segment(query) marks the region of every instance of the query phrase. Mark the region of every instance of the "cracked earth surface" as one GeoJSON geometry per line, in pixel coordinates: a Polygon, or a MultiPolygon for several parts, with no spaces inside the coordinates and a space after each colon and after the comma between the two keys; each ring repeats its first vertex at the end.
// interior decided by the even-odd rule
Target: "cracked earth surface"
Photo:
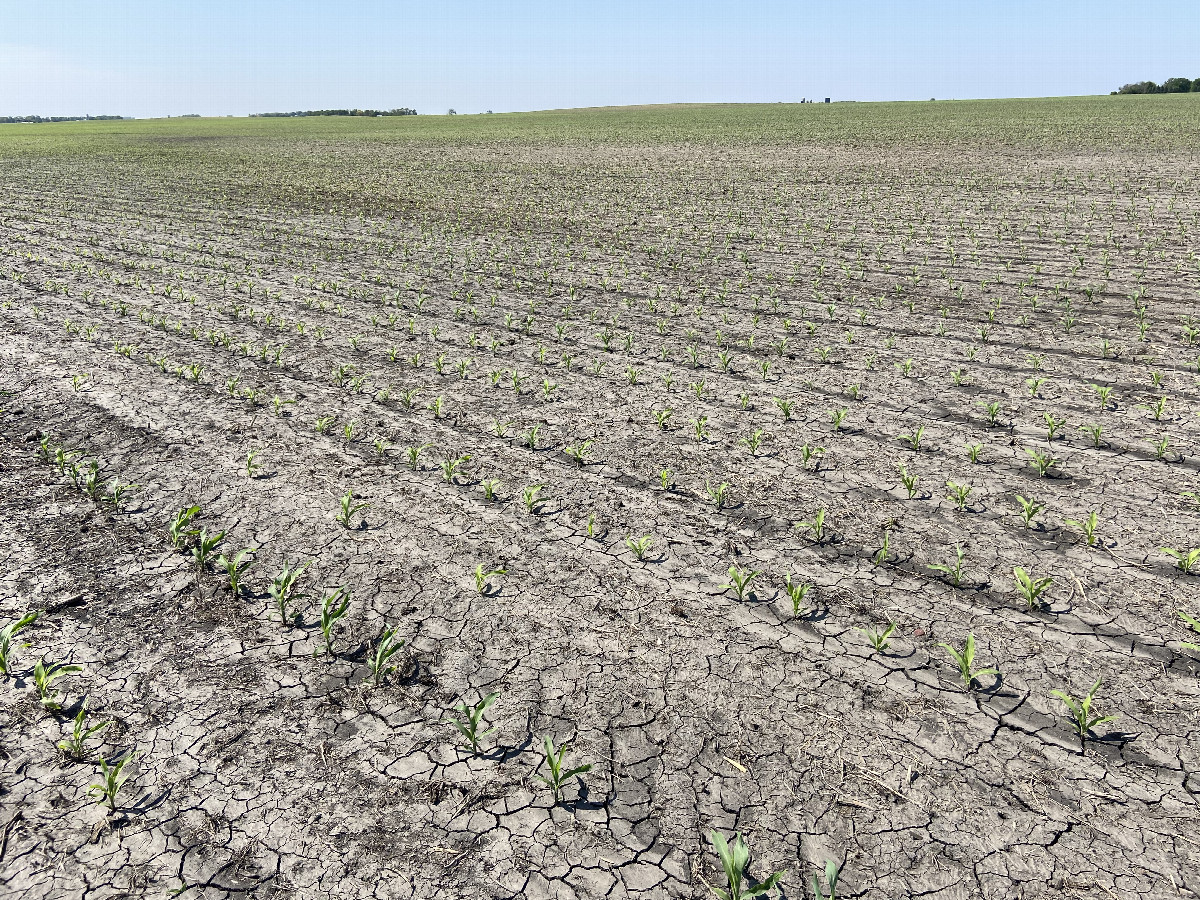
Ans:
{"type": "Polygon", "coordinates": [[[159,136],[118,152],[0,153],[0,437],[0,624],[37,610],[0,688],[0,895],[27,897],[704,897],[721,876],[708,833],[745,834],[756,878],[783,869],[785,897],[812,896],[812,875],[837,862],[841,897],[1180,897],[1200,892],[1197,658],[1177,611],[1200,617],[1200,582],[1158,549],[1196,547],[1200,389],[1186,323],[1199,289],[1195,152],[1153,156],[1132,150],[723,146],[573,142],[305,141],[287,132],[190,141],[159,136]],[[257,548],[240,590],[170,545],[169,518],[194,503],[199,527],[227,532],[222,551],[257,548]],[[1053,689],[1081,696],[1099,678],[1098,710],[1120,716],[1079,739],[1053,689]],[[84,491],[43,445],[133,487],[114,503],[84,491]],[[545,735],[590,769],[555,798],[543,783],[545,735]],[[276,571],[309,560],[294,618],[282,625],[266,591],[276,571]],[[115,813],[88,794],[101,760],[135,752],[115,813]],[[472,755],[446,717],[495,691],[480,752],[472,755]],[[79,760],[56,750],[85,701],[90,722],[112,721],[79,760]],[[38,658],[82,667],[56,683],[61,709],[39,702],[32,671],[38,658]],[[943,647],[971,634],[987,674],[966,688],[943,647]],[[329,655],[319,626],[320,598],[342,585],[351,599],[329,655]],[[368,658],[385,626],[404,640],[395,670],[376,685],[368,658]],[[1012,570],[1054,578],[1038,605],[1020,599],[1012,570]],[[952,561],[956,545],[967,551],[959,585],[929,567],[952,561]],[[368,506],[343,526],[334,517],[346,491],[368,506]],[[742,598],[730,586],[729,567],[759,572],[742,598]],[[890,646],[876,653],[863,633],[894,624],[890,646]],[[785,577],[812,585],[798,610],[786,592],[785,577]],[[1017,496],[1045,504],[1026,525],[1017,496]],[[1091,510],[1100,520],[1093,544],[1079,530],[1091,510]],[[1041,478],[1027,449],[1057,460],[1041,478]],[[826,510],[825,534],[797,525],[826,510]],[[946,483],[971,486],[960,509],[946,483]],[[899,439],[926,425],[918,451],[899,439]],[[469,457],[448,481],[441,461],[469,457]],[[909,497],[898,469],[920,476],[909,497]],[[625,539],[653,538],[642,556],[625,539]],[[1065,423],[1048,441],[1045,416],[1065,423]]]}

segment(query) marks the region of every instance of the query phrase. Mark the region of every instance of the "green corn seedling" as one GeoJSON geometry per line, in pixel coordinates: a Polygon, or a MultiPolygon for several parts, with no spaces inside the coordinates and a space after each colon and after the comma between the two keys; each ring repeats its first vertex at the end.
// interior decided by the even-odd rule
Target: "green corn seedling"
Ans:
{"type": "Polygon", "coordinates": [[[446,719],[463,737],[468,742],[473,755],[478,755],[480,742],[484,738],[498,730],[498,726],[483,731],[479,730],[484,716],[488,710],[500,697],[500,692],[493,692],[471,707],[464,701],[460,701],[453,710],[461,715],[462,719],[451,716],[446,719]]]}
{"type": "Polygon", "coordinates": [[[1107,408],[1111,400],[1113,389],[1111,386],[1102,386],[1094,384],[1090,384],[1089,386],[1097,396],[1099,403],[1099,409],[1102,411],[1107,408]]]}
{"type": "Polygon", "coordinates": [[[729,484],[722,482],[714,488],[707,478],[705,481],[705,490],[714,506],[719,511],[727,505],[729,484]]]}
{"type": "Polygon", "coordinates": [[[536,778],[551,788],[556,804],[560,802],[564,785],[572,778],[583,775],[591,770],[591,763],[568,768],[564,764],[564,759],[568,751],[568,745],[564,744],[556,750],[551,736],[544,736],[543,745],[545,753],[545,764],[549,772],[548,776],[537,775],[536,778]]]}
{"type": "Polygon", "coordinates": [[[247,476],[251,479],[256,478],[258,472],[263,466],[256,461],[261,452],[258,450],[250,450],[246,459],[245,468],[247,476]]]}
{"type": "Polygon", "coordinates": [[[484,496],[485,500],[492,501],[496,500],[496,491],[504,484],[500,480],[492,478],[485,478],[480,483],[484,491],[484,496]]]}
{"type": "Polygon", "coordinates": [[[838,409],[831,411],[831,419],[835,432],[840,432],[848,416],[848,411],[845,409],[838,409]]]}
{"type": "Polygon", "coordinates": [[[1034,578],[1021,567],[1014,567],[1013,574],[1020,594],[1026,601],[1030,610],[1041,603],[1040,596],[1052,586],[1053,579],[1050,575],[1039,578],[1034,578]]]}
{"type": "Polygon", "coordinates": [[[1028,529],[1032,526],[1034,520],[1046,507],[1044,503],[1040,503],[1035,500],[1025,498],[1018,494],[1016,498],[1021,508],[1020,515],[1022,519],[1024,527],[1028,529]]]}
{"type": "Polygon", "coordinates": [[[294,568],[290,562],[285,562],[284,568],[276,575],[268,589],[268,593],[274,604],[282,625],[287,625],[292,617],[290,610],[291,604],[305,595],[296,592],[297,583],[311,563],[311,561],[294,568]]]}
{"type": "Polygon", "coordinates": [[[1092,437],[1093,443],[1093,447],[1098,449],[1101,445],[1102,441],[1103,427],[1100,425],[1091,424],[1080,426],[1079,430],[1088,434],[1092,437]]]}
{"type": "Polygon", "coordinates": [[[216,553],[218,547],[223,541],[226,534],[225,529],[210,536],[205,529],[199,529],[196,544],[192,549],[192,557],[198,569],[203,571],[216,553]]]}
{"type": "Polygon", "coordinates": [[[1086,741],[1088,734],[1096,727],[1116,720],[1118,715],[1101,715],[1093,714],[1091,709],[1097,692],[1102,679],[1097,678],[1088,693],[1082,697],[1077,698],[1063,690],[1051,690],[1051,695],[1061,700],[1067,707],[1070,720],[1075,731],[1082,743],[1086,741]]]}
{"type": "Polygon", "coordinates": [[[955,544],[955,559],[954,563],[927,565],[929,570],[942,574],[956,588],[961,585],[963,577],[963,563],[966,557],[966,553],[961,544],[955,544]]]}
{"type": "Polygon", "coordinates": [[[522,492],[522,502],[529,513],[534,514],[538,505],[545,501],[538,496],[541,489],[544,485],[536,484],[524,488],[522,492]]]}
{"type": "Polygon", "coordinates": [[[421,452],[433,445],[428,443],[417,446],[410,446],[405,448],[405,453],[408,465],[411,470],[416,471],[419,469],[421,452]]]}
{"type": "Polygon", "coordinates": [[[1047,428],[1047,438],[1048,442],[1053,440],[1057,434],[1065,424],[1067,420],[1057,418],[1051,413],[1047,412],[1042,415],[1047,428]]]}
{"type": "Polygon", "coordinates": [[[740,832],[736,833],[732,848],[720,833],[714,830],[710,834],[710,839],[721,863],[726,882],[726,888],[719,888],[704,882],[710,891],[720,900],[747,900],[772,893],[785,873],[781,871],[771,874],[764,882],[753,882],[746,873],[750,855],[748,848],[740,832]]]}
{"type": "Polygon", "coordinates": [[[344,528],[349,529],[351,520],[353,516],[368,508],[371,504],[363,503],[354,504],[354,498],[352,490],[348,489],[346,493],[340,498],[339,505],[339,510],[335,518],[344,528]]]}
{"type": "Polygon", "coordinates": [[[988,675],[998,675],[999,671],[993,668],[977,670],[974,667],[976,648],[975,640],[972,633],[968,633],[961,651],[946,643],[941,643],[940,646],[944,648],[958,668],[965,690],[970,691],[978,680],[988,675]]]}
{"type": "Polygon", "coordinates": [[[624,542],[638,561],[642,561],[646,553],[653,546],[653,540],[652,536],[647,535],[635,539],[631,534],[626,538],[624,542]]]}
{"type": "Polygon", "coordinates": [[[653,414],[660,429],[665,430],[667,427],[668,422],[672,415],[673,411],[670,407],[660,410],[652,410],[653,414]]]}
{"type": "Polygon", "coordinates": [[[38,619],[39,613],[35,611],[27,613],[18,620],[12,621],[0,629],[0,674],[10,678],[15,651],[18,647],[23,648],[30,646],[28,643],[14,644],[13,640],[20,631],[32,624],[38,619]]]}
{"type": "Polygon", "coordinates": [[[326,653],[331,656],[335,656],[334,649],[334,641],[336,626],[347,614],[350,601],[350,590],[343,585],[323,598],[320,619],[320,627],[324,639],[326,653]]]}
{"type": "Polygon", "coordinates": [[[794,579],[789,573],[784,579],[786,592],[792,603],[794,617],[808,611],[805,603],[806,597],[812,586],[809,582],[801,582],[798,578],[794,579]]]}
{"type": "Polygon", "coordinates": [[[902,484],[906,490],[908,495],[908,499],[913,499],[919,479],[919,475],[911,474],[907,471],[906,467],[902,465],[898,467],[899,474],[902,484]]]}
{"type": "Polygon", "coordinates": [[[1158,548],[1161,552],[1170,556],[1176,560],[1176,566],[1183,574],[1190,574],[1195,567],[1200,563],[1200,548],[1186,549],[1176,549],[1165,547],[1158,548]]]}
{"type": "Polygon", "coordinates": [[[949,491],[948,499],[953,500],[958,510],[965,510],[972,487],[951,481],[947,481],[946,486],[949,491]]]}
{"type": "MultiPolygon", "coordinates": [[[[1179,617],[1192,632],[1200,634],[1200,621],[1181,610],[1176,610],[1179,617]]],[[[1181,642],[1181,647],[1185,649],[1194,650],[1200,650],[1200,644],[1181,642]]]]}
{"type": "Polygon", "coordinates": [[[862,633],[875,652],[882,652],[886,650],[890,647],[890,638],[898,626],[894,623],[889,623],[886,629],[880,628],[855,628],[862,633]]]}
{"type": "Polygon", "coordinates": [[[463,465],[471,459],[469,455],[464,454],[456,458],[448,457],[443,461],[442,468],[442,475],[444,483],[454,484],[457,476],[461,474],[460,470],[463,465]]]}
{"type": "Polygon", "coordinates": [[[507,570],[503,568],[485,572],[482,564],[478,564],[473,572],[477,593],[484,596],[488,590],[488,581],[491,577],[507,574],[507,570]]]}
{"type": "Polygon", "coordinates": [[[190,528],[192,520],[200,511],[200,506],[192,506],[179,510],[168,525],[170,539],[175,549],[183,549],[191,538],[199,534],[199,530],[190,528]]]}
{"type": "Polygon", "coordinates": [[[1057,460],[1049,454],[1043,454],[1035,449],[1023,448],[1024,452],[1031,458],[1031,464],[1041,477],[1045,477],[1051,468],[1057,464],[1057,460]]]}
{"type": "Polygon", "coordinates": [[[85,697],[75,718],[71,735],[58,743],[57,747],[70,757],[78,761],[86,759],[89,754],[86,745],[88,739],[101,733],[114,723],[107,721],[92,725],[87,725],[87,701],[85,697]]]}
{"type": "Polygon", "coordinates": [[[101,772],[101,782],[89,786],[89,792],[99,796],[98,803],[107,804],[112,815],[116,813],[118,796],[128,777],[128,773],[124,771],[127,764],[136,757],[137,753],[129,753],[110,766],[105,758],[100,760],[101,772]]]}
{"type": "Polygon", "coordinates": [[[972,464],[978,464],[982,450],[984,449],[983,444],[967,444],[967,452],[969,460],[972,464]]]}
{"type": "Polygon", "coordinates": [[[788,400],[781,398],[773,398],[773,402],[783,415],[784,421],[790,420],[795,405],[795,401],[788,400]]]}
{"type": "Polygon", "coordinates": [[[813,471],[815,472],[819,469],[820,463],[820,456],[825,453],[825,448],[817,446],[813,446],[806,443],[799,448],[799,451],[802,459],[802,463],[806,468],[811,460],[815,460],[813,471]]]}
{"type": "Polygon", "coordinates": [[[405,641],[396,637],[396,629],[385,628],[376,640],[368,658],[369,665],[375,687],[378,687],[387,676],[396,670],[397,666],[390,660],[404,646],[405,641]]]}
{"type": "Polygon", "coordinates": [[[743,438],[738,442],[750,449],[752,455],[756,455],[764,439],[764,433],[763,429],[756,429],[753,433],[743,438]]]}
{"type": "Polygon", "coordinates": [[[1066,519],[1065,524],[1074,528],[1080,531],[1084,537],[1088,546],[1094,546],[1096,541],[1096,534],[1098,526],[1098,516],[1095,511],[1091,511],[1086,519],[1082,520],[1066,519]]]}
{"type": "Polygon", "coordinates": [[[225,570],[230,584],[230,590],[234,597],[239,596],[242,575],[253,565],[254,560],[245,558],[257,552],[257,548],[247,547],[240,550],[230,559],[223,554],[219,555],[216,561],[216,565],[225,570]]]}
{"type": "Polygon", "coordinates": [[[59,679],[83,671],[81,666],[69,664],[52,664],[47,666],[43,658],[35,664],[33,675],[35,687],[42,705],[49,710],[56,710],[60,708],[57,691],[52,684],[59,679]]]}
{"type": "Polygon", "coordinates": [[[979,405],[984,408],[988,418],[987,423],[989,427],[997,427],[999,423],[999,415],[1002,409],[1001,403],[995,401],[989,402],[980,402],[979,405]]]}
{"type": "Polygon", "coordinates": [[[912,434],[903,434],[899,435],[899,440],[908,444],[910,449],[915,452],[919,452],[925,431],[925,426],[921,425],[912,434]]]}
{"type": "Polygon", "coordinates": [[[824,508],[820,508],[814,514],[811,521],[803,521],[796,523],[796,528],[811,531],[812,539],[818,544],[822,544],[826,537],[826,512],[824,508]]]}
{"type": "Polygon", "coordinates": [[[824,893],[820,879],[814,874],[813,878],[814,900],[836,900],[836,888],[841,868],[834,861],[827,861],[824,874],[824,880],[829,894],[824,893]]]}
{"type": "Polygon", "coordinates": [[[727,572],[728,582],[719,586],[721,590],[733,589],[739,601],[743,601],[750,591],[750,584],[761,572],[754,570],[744,571],[736,566],[730,566],[727,572]]]}

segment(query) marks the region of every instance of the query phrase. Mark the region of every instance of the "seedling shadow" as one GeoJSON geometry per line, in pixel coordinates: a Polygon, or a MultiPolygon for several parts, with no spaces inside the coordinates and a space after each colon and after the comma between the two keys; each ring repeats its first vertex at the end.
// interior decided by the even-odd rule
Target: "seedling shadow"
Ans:
{"type": "Polygon", "coordinates": [[[577,797],[572,800],[562,799],[555,805],[573,812],[584,811],[595,811],[605,808],[606,804],[604,800],[591,800],[588,785],[580,776],[576,778],[579,785],[577,797]]]}

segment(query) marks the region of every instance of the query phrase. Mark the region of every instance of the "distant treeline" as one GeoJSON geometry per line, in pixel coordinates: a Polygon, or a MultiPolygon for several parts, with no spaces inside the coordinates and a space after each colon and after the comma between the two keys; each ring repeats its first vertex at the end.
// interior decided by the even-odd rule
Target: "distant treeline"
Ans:
{"type": "Polygon", "coordinates": [[[321,116],[351,116],[372,117],[417,115],[417,110],[406,108],[398,108],[389,110],[353,109],[335,109],[251,114],[251,117],[298,117],[321,116]]]}
{"type": "Polygon", "coordinates": [[[1152,94],[1200,92],[1200,79],[1192,80],[1180,77],[1166,79],[1161,85],[1151,81],[1146,81],[1124,85],[1117,91],[1110,92],[1114,94],[1152,94]]]}
{"type": "Polygon", "coordinates": [[[0,124],[28,123],[32,124],[41,123],[63,122],[97,120],[122,120],[124,116],[114,115],[82,116],[62,117],[45,117],[33,115],[29,116],[0,116],[0,124]]]}

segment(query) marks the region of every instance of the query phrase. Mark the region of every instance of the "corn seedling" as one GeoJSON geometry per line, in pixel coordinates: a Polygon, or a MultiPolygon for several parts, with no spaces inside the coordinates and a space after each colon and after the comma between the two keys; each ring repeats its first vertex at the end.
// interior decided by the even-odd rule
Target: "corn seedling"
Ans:
{"type": "Polygon", "coordinates": [[[85,697],[75,718],[71,735],[57,744],[58,748],[71,758],[77,760],[83,760],[89,755],[86,746],[88,739],[101,733],[114,723],[110,720],[89,726],[86,722],[87,712],[87,701],[85,697]]]}
{"type": "Polygon", "coordinates": [[[446,719],[464,738],[470,746],[473,754],[478,755],[480,740],[497,731],[497,727],[481,731],[480,727],[485,713],[500,697],[500,692],[493,692],[485,697],[473,706],[468,706],[465,701],[460,701],[453,710],[463,716],[462,720],[451,716],[446,719]]]}
{"type": "Polygon", "coordinates": [[[955,504],[957,509],[961,511],[966,509],[969,496],[972,490],[972,486],[957,483],[952,481],[947,481],[946,486],[949,492],[948,499],[951,499],[955,504]]]}
{"type": "Polygon", "coordinates": [[[784,577],[785,589],[792,604],[794,616],[799,616],[808,610],[805,604],[806,597],[812,586],[812,584],[795,579],[789,574],[784,577]]]}
{"type": "Polygon", "coordinates": [[[226,534],[225,529],[210,536],[205,529],[199,529],[196,544],[192,549],[192,556],[198,570],[203,571],[216,553],[218,547],[223,541],[226,534]]]}
{"type": "Polygon", "coordinates": [[[919,476],[908,472],[905,466],[900,465],[898,469],[901,482],[908,494],[908,499],[912,499],[915,494],[919,476]]]}
{"type": "Polygon", "coordinates": [[[709,479],[705,479],[705,490],[714,506],[719,512],[727,503],[727,498],[729,487],[727,483],[722,482],[714,488],[709,479]]]}
{"type": "Polygon", "coordinates": [[[1096,546],[1096,528],[1101,521],[1094,511],[1088,513],[1088,517],[1082,520],[1076,519],[1063,519],[1066,524],[1079,531],[1087,542],[1088,547],[1096,546]]]}
{"type": "Polygon", "coordinates": [[[137,753],[129,753],[110,766],[105,758],[100,760],[101,772],[101,782],[89,786],[89,793],[97,794],[99,798],[97,802],[101,804],[107,803],[111,814],[115,814],[117,809],[117,798],[129,775],[124,770],[129,762],[136,757],[137,753]]]}
{"type": "Polygon", "coordinates": [[[750,584],[761,572],[753,570],[745,571],[736,566],[730,566],[727,572],[728,582],[719,586],[721,590],[732,589],[736,594],[739,601],[744,600],[748,593],[751,593],[750,584]]]}
{"type": "Polygon", "coordinates": [[[840,867],[834,861],[826,861],[824,880],[828,894],[824,893],[820,879],[814,874],[813,878],[814,900],[836,900],[836,889],[840,871],[840,867]]]}
{"type": "Polygon", "coordinates": [[[183,549],[190,539],[199,534],[198,529],[190,528],[192,520],[200,511],[200,506],[192,506],[179,510],[169,523],[168,528],[170,539],[175,549],[183,549]]]}
{"type": "Polygon", "coordinates": [[[975,683],[986,675],[1000,675],[1000,669],[975,669],[975,634],[968,634],[962,650],[957,650],[948,644],[941,644],[958,668],[958,673],[966,690],[971,690],[975,683]]]}
{"type": "Polygon", "coordinates": [[[1102,411],[1107,408],[1111,400],[1113,389],[1111,386],[1102,386],[1090,383],[1089,387],[1096,393],[1099,403],[1099,409],[1102,411]]]}
{"type": "Polygon", "coordinates": [[[503,568],[485,572],[482,564],[478,564],[475,569],[473,574],[478,595],[485,595],[489,588],[488,581],[491,577],[507,574],[507,570],[503,568]]]}
{"type": "Polygon", "coordinates": [[[1020,514],[1025,528],[1030,528],[1038,514],[1045,509],[1045,504],[1025,498],[1018,494],[1016,498],[1021,508],[1020,514]]]}
{"type": "Polygon", "coordinates": [[[1200,563],[1200,548],[1186,549],[1175,549],[1164,547],[1159,547],[1160,552],[1164,553],[1176,560],[1176,566],[1183,574],[1190,574],[1193,569],[1200,563]]]}
{"type": "Polygon", "coordinates": [[[231,592],[236,598],[239,594],[242,576],[253,564],[253,559],[246,559],[246,557],[256,552],[257,548],[246,547],[240,550],[231,558],[227,558],[224,554],[219,555],[215,563],[219,567],[225,569],[230,585],[231,592]]]}
{"type": "Polygon", "coordinates": [[[40,659],[35,665],[33,674],[34,684],[41,702],[47,710],[56,710],[60,708],[58,700],[58,693],[53,687],[53,683],[59,679],[82,671],[82,667],[70,664],[52,664],[47,666],[44,659],[40,659]]]}
{"type": "Polygon", "coordinates": [[[845,409],[838,409],[831,411],[831,419],[835,432],[840,432],[848,416],[848,411],[845,409]]]}
{"type": "Polygon", "coordinates": [[[1049,576],[1034,578],[1021,567],[1014,567],[1013,574],[1020,594],[1026,601],[1030,610],[1041,603],[1040,596],[1049,589],[1053,582],[1053,578],[1049,576]]]}
{"type": "Polygon", "coordinates": [[[31,646],[27,643],[14,644],[13,639],[20,631],[32,624],[38,619],[39,613],[35,611],[27,613],[19,619],[8,623],[0,631],[0,674],[9,677],[14,656],[14,652],[17,647],[24,648],[31,646]]]}
{"type": "Polygon", "coordinates": [[[339,510],[335,518],[344,528],[348,529],[351,527],[350,523],[353,516],[360,513],[365,509],[369,508],[370,504],[364,503],[355,503],[352,490],[348,489],[346,493],[340,498],[339,505],[339,510]]]}
{"type": "Polygon", "coordinates": [[[796,523],[796,528],[811,531],[812,539],[818,544],[822,544],[826,537],[826,527],[825,522],[826,516],[826,512],[824,508],[820,508],[814,514],[811,521],[803,521],[796,523]]]}
{"type": "Polygon", "coordinates": [[[387,676],[396,670],[397,666],[391,662],[391,658],[406,644],[404,640],[396,638],[396,629],[385,628],[375,642],[368,657],[368,662],[375,686],[378,687],[387,676]]]}
{"type": "Polygon", "coordinates": [[[339,621],[346,616],[350,601],[350,590],[342,586],[323,598],[320,619],[320,627],[324,639],[326,653],[332,656],[336,655],[333,646],[336,627],[339,621]]]}
{"type": "Polygon", "coordinates": [[[925,431],[925,426],[921,425],[915,431],[910,434],[901,434],[897,439],[908,444],[910,449],[914,451],[919,451],[925,431]]]}
{"type": "Polygon", "coordinates": [[[1050,469],[1059,462],[1049,454],[1043,454],[1035,449],[1023,448],[1024,452],[1030,457],[1032,466],[1038,473],[1042,477],[1046,477],[1050,469]]]}
{"type": "Polygon", "coordinates": [[[497,479],[492,478],[482,479],[481,483],[484,493],[484,500],[493,501],[496,499],[496,490],[502,486],[503,482],[497,479]]]}
{"type": "Polygon", "coordinates": [[[780,398],[773,398],[773,402],[783,415],[785,421],[790,420],[795,403],[795,401],[788,400],[780,398]]]}
{"type": "Polygon", "coordinates": [[[653,537],[648,535],[637,538],[635,539],[632,535],[625,538],[625,544],[635,556],[638,561],[642,561],[646,553],[653,545],[653,537]]]}
{"type": "Polygon", "coordinates": [[[420,465],[420,456],[423,451],[432,445],[427,443],[419,446],[410,446],[405,448],[405,453],[410,470],[417,471],[420,465]]]}
{"type": "Polygon", "coordinates": [[[334,417],[330,416],[326,416],[322,417],[318,417],[316,421],[315,428],[318,434],[324,434],[328,433],[329,429],[332,425],[334,421],[334,417]]]}
{"type": "Polygon", "coordinates": [[[761,429],[757,429],[753,433],[745,437],[738,442],[750,449],[752,455],[756,455],[764,439],[764,431],[761,429]]]}
{"type": "Polygon", "coordinates": [[[1088,734],[1096,727],[1116,720],[1118,715],[1108,715],[1104,716],[1093,714],[1091,708],[1102,679],[1098,678],[1085,696],[1077,698],[1063,690],[1051,690],[1051,695],[1058,698],[1066,705],[1073,728],[1082,742],[1086,741],[1088,734]]]}
{"type": "Polygon", "coordinates": [[[538,495],[543,485],[535,484],[524,488],[522,492],[522,502],[529,513],[534,514],[538,505],[544,502],[538,495]]]}
{"type": "Polygon", "coordinates": [[[268,593],[272,600],[278,613],[281,624],[287,625],[291,617],[290,606],[293,602],[305,595],[296,593],[297,582],[311,563],[311,561],[295,568],[289,562],[285,562],[284,568],[276,575],[268,589],[268,593]]]}
{"type": "Polygon", "coordinates": [[[967,554],[960,544],[955,544],[955,561],[952,563],[927,565],[929,570],[942,574],[956,588],[961,585],[963,577],[963,562],[967,554]]]}
{"type": "Polygon", "coordinates": [[[250,450],[246,458],[245,469],[248,477],[252,479],[256,478],[258,472],[263,466],[256,461],[261,451],[254,450],[250,450]]]}
{"type": "Polygon", "coordinates": [[[878,628],[855,628],[862,633],[875,652],[882,652],[886,650],[890,647],[890,638],[898,626],[894,623],[889,623],[886,629],[878,628]]]}
{"type": "Polygon", "coordinates": [[[812,470],[815,472],[819,469],[820,461],[820,456],[825,453],[825,448],[817,446],[812,446],[806,443],[799,448],[803,464],[806,468],[811,460],[816,460],[812,470]]]}
{"type": "Polygon", "coordinates": [[[652,410],[655,419],[660,429],[664,430],[667,428],[667,424],[672,415],[673,411],[671,408],[666,408],[662,410],[652,410]]]}
{"type": "Polygon", "coordinates": [[[568,751],[568,745],[564,744],[556,750],[551,736],[544,736],[543,745],[545,753],[545,764],[549,772],[548,776],[537,775],[536,778],[551,788],[556,805],[561,799],[563,786],[572,778],[583,775],[591,770],[591,764],[586,764],[569,768],[564,766],[564,759],[568,751]]]}
{"type": "Polygon", "coordinates": [[[1002,409],[1001,403],[995,401],[990,402],[980,402],[979,405],[984,408],[988,418],[987,423],[989,427],[997,427],[999,423],[999,415],[1002,409]]]}
{"type": "MultiPolygon", "coordinates": [[[[1200,634],[1200,621],[1181,610],[1177,610],[1177,614],[1184,623],[1186,627],[1195,633],[1200,634]]],[[[1200,650],[1200,644],[1193,643],[1181,642],[1180,646],[1184,649],[1195,650],[1200,650]]]]}
{"type": "Polygon", "coordinates": [[[969,460],[972,464],[977,464],[979,461],[981,453],[983,449],[983,444],[967,444],[967,452],[969,460]]]}
{"type": "Polygon", "coordinates": [[[584,440],[577,446],[569,446],[563,449],[564,454],[573,459],[581,466],[587,464],[591,446],[594,442],[591,440],[584,440]]]}
{"type": "Polygon", "coordinates": [[[763,882],[751,882],[745,871],[749,861],[749,850],[740,832],[736,833],[732,848],[720,833],[714,830],[710,834],[710,839],[721,863],[726,881],[726,888],[720,888],[704,883],[719,900],[746,900],[773,892],[784,874],[783,871],[774,873],[763,882]]]}
{"type": "Polygon", "coordinates": [[[456,458],[448,457],[443,461],[442,468],[442,475],[444,483],[455,484],[455,479],[460,473],[460,467],[470,460],[470,455],[464,454],[456,458]]]}
{"type": "Polygon", "coordinates": [[[1081,426],[1078,429],[1090,435],[1093,441],[1093,447],[1098,449],[1101,445],[1103,429],[1101,425],[1090,424],[1081,426]]]}

